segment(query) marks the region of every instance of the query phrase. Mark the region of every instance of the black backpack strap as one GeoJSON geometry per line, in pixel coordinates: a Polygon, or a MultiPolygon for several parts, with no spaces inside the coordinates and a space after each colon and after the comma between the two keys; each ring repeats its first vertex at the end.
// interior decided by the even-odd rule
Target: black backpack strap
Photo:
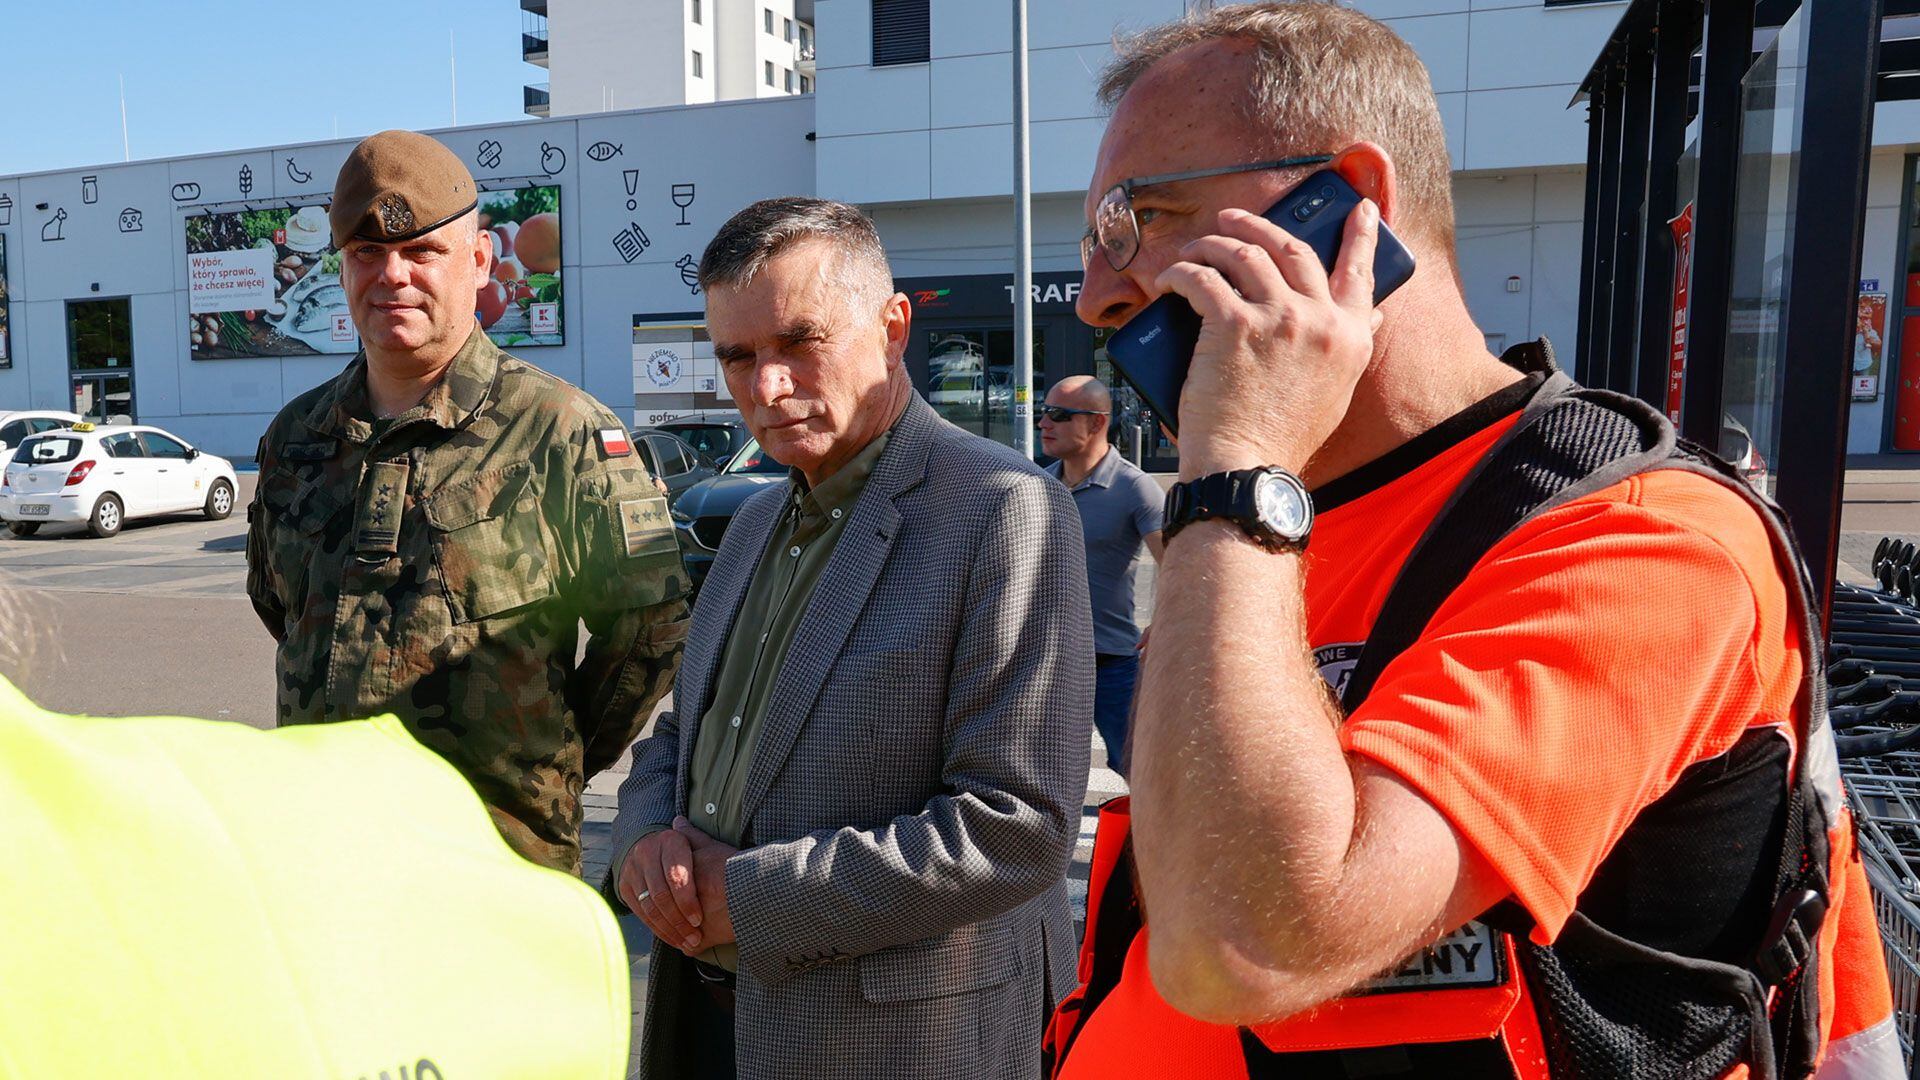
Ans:
{"type": "MultiPolygon", "coordinates": [[[[1342,694],[1342,709],[1350,714],[1364,701],[1387,666],[1420,637],[1437,610],[1484,556],[1519,523],[1544,509],[1593,493],[1667,460],[1675,450],[1675,433],[1667,418],[1643,402],[1613,393],[1582,388],[1557,371],[1539,388],[1516,423],[1482,459],[1439,512],[1403,564],[1342,694]]],[[[1511,349],[1503,359],[1522,370],[1551,370],[1551,355],[1543,341],[1511,349]]]]}

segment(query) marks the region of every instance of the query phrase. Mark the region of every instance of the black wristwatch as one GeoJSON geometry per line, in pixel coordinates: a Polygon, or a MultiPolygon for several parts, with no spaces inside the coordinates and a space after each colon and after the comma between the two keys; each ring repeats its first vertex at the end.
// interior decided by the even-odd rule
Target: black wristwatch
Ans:
{"type": "Polygon", "coordinates": [[[1254,541],[1272,552],[1298,551],[1305,548],[1312,528],[1313,510],[1311,496],[1298,476],[1275,466],[1212,474],[1170,487],[1165,501],[1164,540],[1169,543],[1179,530],[1191,522],[1215,518],[1233,521],[1254,541]]]}

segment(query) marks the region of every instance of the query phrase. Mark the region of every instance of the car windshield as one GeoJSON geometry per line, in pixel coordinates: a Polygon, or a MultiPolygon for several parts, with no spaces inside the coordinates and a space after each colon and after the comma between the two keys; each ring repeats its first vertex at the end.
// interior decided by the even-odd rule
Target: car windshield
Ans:
{"type": "Polygon", "coordinates": [[[757,440],[750,439],[728,465],[725,471],[729,474],[787,475],[790,469],[763,453],[757,440]]]}
{"type": "Polygon", "coordinates": [[[681,425],[677,424],[665,429],[699,452],[715,460],[725,459],[731,446],[731,429],[723,425],[681,425]]]}
{"type": "Polygon", "coordinates": [[[41,435],[24,440],[13,459],[14,464],[35,465],[58,464],[69,462],[77,458],[81,452],[83,443],[79,437],[68,435],[41,435]]]}

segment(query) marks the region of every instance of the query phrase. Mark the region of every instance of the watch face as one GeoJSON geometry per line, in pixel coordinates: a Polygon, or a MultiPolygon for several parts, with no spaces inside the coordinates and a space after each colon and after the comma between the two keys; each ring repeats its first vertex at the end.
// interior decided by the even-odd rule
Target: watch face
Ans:
{"type": "Polygon", "coordinates": [[[1304,493],[1296,486],[1277,476],[1269,474],[1261,477],[1255,491],[1257,513],[1262,522],[1281,536],[1296,540],[1306,533],[1310,518],[1310,509],[1304,493]]]}

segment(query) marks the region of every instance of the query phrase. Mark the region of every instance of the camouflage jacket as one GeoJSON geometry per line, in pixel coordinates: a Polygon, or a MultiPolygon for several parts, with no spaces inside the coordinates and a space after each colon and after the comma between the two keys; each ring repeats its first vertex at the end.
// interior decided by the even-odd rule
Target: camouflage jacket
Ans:
{"type": "Polygon", "coordinates": [[[273,421],[259,446],[260,482],[248,515],[248,591],[256,611],[277,642],[277,719],[281,725],[397,715],[419,740],[448,759],[473,783],[510,845],[536,863],[579,872],[580,797],[586,778],[615,761],[671,686],[687,626],[685,573],[667,508],[619,420],[584,392],[498,349],[476,328],[445,376],[416,408],[376,427],[367,400],[364,354],[331,381],[294,399],[273,421]],[[579,663],[579,627],[583,620],[591,638],[579,663]]]}

